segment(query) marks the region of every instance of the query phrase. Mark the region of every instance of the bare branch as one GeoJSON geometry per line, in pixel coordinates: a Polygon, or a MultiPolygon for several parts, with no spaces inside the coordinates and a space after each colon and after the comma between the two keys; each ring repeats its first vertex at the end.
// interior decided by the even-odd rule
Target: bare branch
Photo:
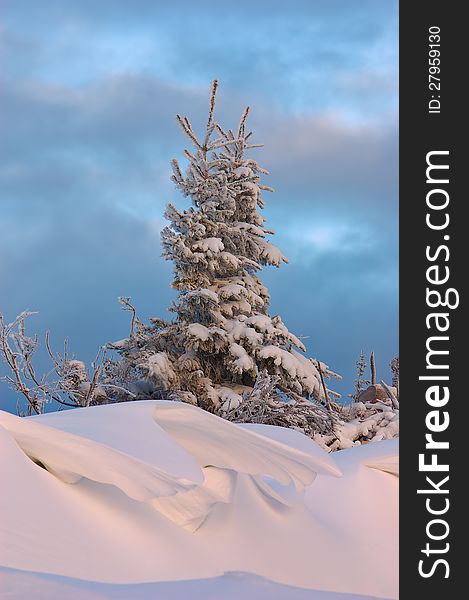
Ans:
{"type": "Polygon", "coordinates": [[[371,384],[374,385],[376,384],[376,373],[375,358],[374,351],[372,351],[371,354],[370,359],[371,379],[371,384]]]}
{"type": "Polygon", "coordinates": [[[137,319],[135,307],[130,303],[131,297],[118,297],[118,301],[122,306],[123,310],[130,312],[132,314],[130,332],[131,338],[135,332],[135,327],[137,319]]]}

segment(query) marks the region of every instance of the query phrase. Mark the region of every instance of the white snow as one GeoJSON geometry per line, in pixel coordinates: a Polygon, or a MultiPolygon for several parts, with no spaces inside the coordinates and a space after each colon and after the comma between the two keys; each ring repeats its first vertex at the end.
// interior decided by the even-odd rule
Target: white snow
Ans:
{"type": "Polygon", "coordinates": [[[280,366],[293,380],[298,380],[304,389],[313,392],[318,388],[318,383],[317,370],[311,361],[294,350],[288,351],[273,345],[263,347],[258,353],[258,356],[263,359],[271,358],[276,366],[280,366]]]}
{"type": "Polygon", "coordinates": [[[202,341],[207,341],[210,337],[210,333],[209,329],[205,326],[201,324],[197,323],[193,323],[188,326],[187,330],[190,335],[202,341]]]}
{"type": "Polygon", "coordinates": [[[361,598],[397,598],[398,440],[382,441],[329,454],[297,431],[265,425],[237,425],[190,405],[175,402],[145,401],[84,408],[21,419],[0,411],[0,540],[0,593],[13,600],[164,599],[208,598],[353,600],[361,598]]]}
{"type": "Polygon", "coordinates": [[[101,583],[48,574],[19,571],[0,567],[0,581],[6,597],[10,600],[241,600],[375,600],[369,596],[319,591],[284,585],[272,581],[249,573],[239,572],[228,572],[218,577],[171,581],[149,582],[134,584],[123,584],[101,583]]]}
{"type": "Polygon", "coordinates": [[[248,167],[244,166],[240,166],[234,170],[234,174],[236,178],[243,178],[251,176],[253,174],[251,169],[248,167]]]}
{"type": "Polygon", "coordinates": [[[268,333],[272,333],[274,330],[271,317],[264,315],[257,315],[246,318],[246,322],[254,326],[258,331],[268,333]]]}
{"type": "Polygon", "coordinates": [[[195,297],[204,298],[217,304],[219,300],[217,295],[214,291],[204,288],[200,288],[199,290],[193,291],[188,292],[186,295],[187,298],[191,298],[195,297]]]}
{"type": "Polygon", "coordinates": [[[264,240],[258,240],[258,244],[260,248],[261,252],[261,257],[263,258],[270,264],[278,267],[283,262],[288,263],[288,260],[279,249],[274,245],[264,240]]]}
{"type": "Polygon", "coordinates": [[[246,288],[242,285],[233,283],[230,283],[219,288],[218,294],[221,298],[230,299],[239,299],[246,296],[247,292],[246,288]]]}
{"type": "Polygon", "coordinates": [[[144,366],[148,372],[149,376],[161,381],[172,381],[177,377],[173,369],[172,365],[165,352],[159,352],[148,357],[148,358],[144,366]]]}
{"type": "Polygon", "coordinates": [[[239,373],[255,369],[255,364],[253,360],[247,353],[243,347],[235,343],[230,345],[229,351],[232,356],[237,357],[233,364],[237,367],[239,373]]]}
{"type": "Polygon", "coordinates": [[[232,226],[233,230],[245,231],[250,233],[258,237],[263,238],[265,237],[265,230],[262,228],[252,224],[253,223],[239,222],[234,222],[232,226]]]}
{"type": "Polygon", "coordinates": [[[192,246],[192,248],[197,251],[207,252],[209,251],[214,254],[216,254],[224,250],[224,246],[222,240],[219,238],[212,237],[210,238],[205,238],[196,242],[192,246]]]}
{"type": "Polygon", "coordinates": [[[226,412],[239,407],[243,399],[241,395],[237,393],[232,389],[224,386],[219,386],[215,388],[221,403],[221,409],[226,412]]]}
{"type": "Polygon", "coordinates": [[[243,181],[242,186],[243,184],[243,193],[247,193],[255,197],[256,199],[259,195],[260,191],[259,186],[255,183],[251,181],[243,181]]]}
{"type": "Polygon", "coordinates": [[[86,366],[84,362],[76,359],[72,359],[67,361],[67,365],[72,369],[74,369],[78,371],[84,371],[86,370],[86,366]]]}
{"type": "Polygon", "coordinates": [[[168,496],[195,486],[196,482],[178,478],[155,465],[153,461],[149,464],[109,446],[91,440],[91,439],[55,429],[36,421],[23,419],[2,411],[0,417],[1,435],[5,437],[7,431],[18,446],[30,459],[44,465],[50,473],[65,483],[77,483],[80,479],[85,478],[99,483],[112,485],[121,490],[132,499],[140,501],[148,500],[162,495],[168,496]]]}
{"type": "Polygon", "coordinates": [[[238,341],[242,339],[246,339],[249,343],[255,346],[262,342],[262,335],[253,328],[248,326],[245,321],[241,321],[242,315],[235,321],[229,322],[228,325],[230,328],[230,332],[234,340],[238,341]]]}

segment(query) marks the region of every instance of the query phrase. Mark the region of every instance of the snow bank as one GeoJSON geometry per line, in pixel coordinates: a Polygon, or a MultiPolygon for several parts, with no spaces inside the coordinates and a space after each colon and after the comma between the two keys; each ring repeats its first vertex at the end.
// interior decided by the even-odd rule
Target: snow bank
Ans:
{"type": "Polygon", "coordinates": [[[84,437],[61,431],[44,425],[39,422],[20,418],[2,411],[0,415],[0,424],[11,436],[26,456],[65,483],[77,483],[82,477],[103,484],[110,484],[121,490],[132,499],[140,501],[148,500],[160,496],[168,496],[194,487],[197,483],[178,478],[154,465],[137,460],[129,455],[84,437]]]}
{"type": "Polygon", "coordinates": [[[320,591],[287,586],[247,573],[230,572],[219,577],[170,582],[157,582],[137,584],[104,584],[39,573],[29,573],[0,568],[0,580],[9,600],[153,600],[157,599],[172,600],[241,600],[310,600],[366,600],[371,597],[320,591]]]}
{"type": "Polygon", "coordinates": [[[397,440],[390,440],[357,447],[330,455],[299,432],[265,425],[235,425],[192,406],[173,402],[145,401],[79,409],[24,419],[0,412],[0,479],[3,485],[0,500],[0,563],[4,568],[1,582],[10,598],[30,600],[65,598],[210,598],[334,598],[397,597],[397,440]],[[244,572],[233,579],[231,571],[244,572]]]}

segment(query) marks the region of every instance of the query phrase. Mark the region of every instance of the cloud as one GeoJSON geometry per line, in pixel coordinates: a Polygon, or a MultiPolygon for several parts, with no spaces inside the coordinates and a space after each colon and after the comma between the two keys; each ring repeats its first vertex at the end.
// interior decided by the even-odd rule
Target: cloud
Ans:
{"type": "Polygon", "coordinates": [[[320,260],[322,256],[333,253],[340,254],[356,255],[371,251],[380,242],[375,229],[366,229],[353,223],[329,219],[309,222],[305,219],[301,222],[300,220],[289,222],[283,228],[282,238],[287,239],[291,248],[289,257],[297,264],[308,264],[315,260],[320,260]],[[294,255],[290,254],[293,249],[294,255]]]}
{"type": "MultiPolygon", "coordinates": [[[[239,1],[227,11],[214,11],[212,3],[183,1],[177,5],[151,1],[126,2],[117,0],[68,2],[66,7],[56,0],[49,0],[33,5],[19,0],[10,4],[5,21],[17,39],[28,40],[35,46],[31,62],[34,66],[33,75],[40,80],[66,82],[70,85],[79,85],[118,73],[153,75],[165,82],[199,86],[216,76],[232,89],[242,88],[252,97],[256,96],[287,111],[309,112],[327,105],[332,110],[344,105],[360,114],[377,113],[383,105],[389,109],[396,104],[397,87],[384,95],[378,86],[371,92],[354,99],[343,85],[343,77],[362,77],[363,72],[395,73],[397,61],[397,3],[386,0],[363,0],[353,3],[336,0],[315,0],[295,2],[286,10],[283,2],[270,0],[255,2],[239,1]],[[374,105],[368,100],[377,95],[380,102],[374,105]]],[[[6,57],[14,65],[16,57],[13,49],[6,57]]]]}
{"type": "MultiPolygon", "coordinates": [[[[167,85],[151,77],[122,76],[105,79],[94,85],[76,89],[47,84],[13,85],[5,87],[0,97],[6,117],[0,127],[3,143],[0,153],[3,164],[1,174],[7,187],[13,180],[17,194],[28,180],[27,169],[36,179],[34,185],[36,192],[50,177],[75,176],[76,184],[83,185],[80,179],[88,180],[92,188],[86,191],[103,195],[124,206],[140,205],[154,217],[162,208],[161,195],[167,200],[174,195],[169,179],[171,157],[180,156],[184,140],[175,125],[174,112],[188,113],[196,126],[205,120],[207,90],[167,85]]],[[[264,150],[258,152],[259,158],[273,173],[267,180],[279,191],[271,200],[274,216],[287,194],[289,206],[311,204],[322,205],[324,197],[334,197],[334,205],[348,205],[348,210],[381,212],[387,207],[394,211],[397,194],[397,173],[388,166],[397,162],[396,120],[391,117],[387,123],[360,124],[347,122],[342,116],[328,114],[300,117],[282,114],[268,106],[254,106],[250,124],[255,132],[255,139],[266,143],[264,150]]],[[[236,96],[229,99],[222,89],[218,116],[223,124],[237,118],[243,103],[236,96]]],[[[49,188],[53,193],[61,188],[65,194],[70,186],[52,186],[49,180],[49,188]]]]}
{"type": "Polygon", "coordinates": [[[260,133],[256,136],[264,142],[263,160],[272,172],[273,186],[280,190],[287,187],[293,199],[302,196],[307,202],[310,197],[334,196],[340,201],[349,203],[352,194],[354,203],[378,204],[382,206],[391,203],[395,209],[397,194],[397,170],[388,168],[390,164],[397,164],[397,147],[396,120],[392,116],[385,122],[370,124],[351,124],[338,115],[323,114],[316,117],[282,119],[277,115],[264,121],[259,128],[260,133]],[[280,185],[276,184],[275,179],[280,180],[280,185]]]}

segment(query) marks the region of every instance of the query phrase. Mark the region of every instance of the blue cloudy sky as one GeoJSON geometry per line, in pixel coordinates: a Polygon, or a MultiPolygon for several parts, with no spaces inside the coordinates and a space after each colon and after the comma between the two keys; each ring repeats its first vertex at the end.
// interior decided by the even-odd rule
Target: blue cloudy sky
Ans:
{"type": "MultiPolygon", "coordinates": [[[[186,141],[174,122],[176,112],[188,114],[195,125],[204,122],[210,80],[220,79],[218,118],[223,125],[235,126],[246,103],[253,107],[249,125],[265,148],[255,151],[257,160],[272,172],[267,183],[277,190],[267,198],[266,217],[277,233],[275,241],[289,258],[291,264],[263,272],[272,295],[272,314],[280,313],[292,332],[307,336],[308,349],[345,377],[335,388],[347,395],[353,386],[354,362],[360,350],[376,351],[380,377],[388,375],[388,363],[397,351],[398,89],[398,0],[355,0],[239,1],[228,4],[198,0],[169,3],[162,0],[3,0],[0,10],[0,310],[9,320],[26,307],[40,312],[30,324],[42,334],[49,327],[56,347],[66,335],[77,354],[89,361],[101,343],[126,336],[128,324],[115,299],[120,295],[130,295],[143,316],[163,316],[171,298],[171,266],[160,258],[159,235],[164,207],[169,200],[185,207],[169,179],[171,158],[180,158],[186,141]]],[[[3,389],[3,406],[13,398],[3,389]]]]}

